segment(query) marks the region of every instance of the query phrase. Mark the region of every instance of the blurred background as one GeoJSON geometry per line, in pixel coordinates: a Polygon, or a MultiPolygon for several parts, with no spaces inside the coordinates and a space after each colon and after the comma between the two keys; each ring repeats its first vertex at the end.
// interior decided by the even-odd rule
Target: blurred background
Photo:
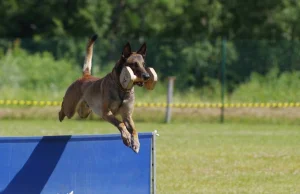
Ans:
{"type": "MultiPolygon", "coordinates": [[[[147,42],[147,65],[155,68],[160,79],[155,90],[150,92],[137,87],[137,102],[146,103],[166,103],[168,76],[176,76],[172,103],[198,103],[195,108],[187,112],[216,116],[220,113],[220,104],[209,111],[204,109],[212,105],[204,105],[200,107],[199,103],[224,103],[225,108],[232,107],[224,113],[240,116],[242,114],[231,108],[240,105],[225,103],[281,103],[285,110],[297,114],[293,107],[299,106],[300,86],[300,29],[299,25],[300,9],[300,2],[292,0],[256,0],[246,1],[228,0],[178,0],[174,1],[164,0],[141,1],[135,0],[108,1],[103,0],[53,0],[44,2],[37,0],[5,0],[0,2],[0,97],[2,104],[9,104],[4,100],[53,101],[60,102],[68,85],[80,75],[85,53],[86,42],[91,35],[98,34],[99,38],[94,48],[93,65],[93,75],[102,76],[110,72],[121,53],[123,45],[129,41],[135,51],[143,42],[147,42]],[[224,87],[224,102],[222,98],[222,83],[224,87]]],[[[252,110],[253,104],[243,108],[243,113],[258,115],[257,111],[281,116],[286,115],[271,111],[258,105],[252,110]]],[[[165,105],[159,104],[155,107],[164,112],[165,105]]],[[[261,105],[278,109],[278,104],[270,105],[261,105]]],[[[183,104],[180,111],[189,107],[183,104]]],[[[2,113],[6,117],[12,116],[2,113]]]]}

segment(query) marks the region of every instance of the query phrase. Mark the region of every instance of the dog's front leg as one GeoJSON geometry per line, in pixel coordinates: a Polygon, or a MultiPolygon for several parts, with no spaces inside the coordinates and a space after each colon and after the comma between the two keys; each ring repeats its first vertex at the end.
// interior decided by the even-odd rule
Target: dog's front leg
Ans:
{"type": "Polygon", "coordinates": [[[122,116],[123,120],[124,124],[125,122],[126,127],[131,134],[132,136],[132,143],[131,141],[133,151],[137,153],[139,152],[140,146],[138,135],[138,134],[135,127],[134,122],[131,115],[124,115],[122,116]]]}
{"type": "Polygon", "coordinates": [[[125,124],[117,119],[111,112],[107,112],[109,113],[103,114],[102,118],[111,123],[118,128],[121,134],[121,136],[123,140],[123,142],[126,146],[131,147],[132,147],[131,144],[131,135],[126,128],[125,124]]]}

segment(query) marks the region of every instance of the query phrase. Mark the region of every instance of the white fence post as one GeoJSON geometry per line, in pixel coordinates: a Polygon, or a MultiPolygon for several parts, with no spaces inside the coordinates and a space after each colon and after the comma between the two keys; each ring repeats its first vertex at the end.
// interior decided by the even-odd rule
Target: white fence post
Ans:
{"type": "Polygon", "coordinates": [[[166,123],[170,123],[171,119],[171,104],[173,101],[173,96],[174,82],[176,78],[172,76],[170,77],[168,77],[168,86],[167,101],[166,114],[165,121],[166,123]]]}

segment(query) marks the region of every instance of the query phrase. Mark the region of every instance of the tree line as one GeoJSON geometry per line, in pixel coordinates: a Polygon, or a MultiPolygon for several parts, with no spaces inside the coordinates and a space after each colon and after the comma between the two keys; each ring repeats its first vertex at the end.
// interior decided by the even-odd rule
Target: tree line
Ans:
{"type": "Polygon", "coordinates": [[[233,90],[238,84],[247,80],[253,71],[265,75],[274,68],[278,68],[281,72],[299,70],[300,30],[300,1],[294,0],[250,0],[246,1],[232,0],[122,0],[53,0],[46,1],[33,0],[6,0],[0,2],[0,45],[3,50],[7,49],[11,41],[20,38],[22,47],[31,52],[50,51],[56,59],[65,58],[76,59],[75,65],[81,65],[84,55],[84,49],[87,38],[94,33],[99,35],[99,39],[95,51],[94,64],[98,65],[100,69],[104,69],[118,59],[122,47],[128,40],[136,50],[145,41],[148,46],[147,63],[158,71],[162,80],[170,75],[179,77],[179,88],[200,87],[210,84],[211,80],[219,79],[222,48],[222,41],[226,39],[227,57],[226,55],[228,89],[233,90]]]}

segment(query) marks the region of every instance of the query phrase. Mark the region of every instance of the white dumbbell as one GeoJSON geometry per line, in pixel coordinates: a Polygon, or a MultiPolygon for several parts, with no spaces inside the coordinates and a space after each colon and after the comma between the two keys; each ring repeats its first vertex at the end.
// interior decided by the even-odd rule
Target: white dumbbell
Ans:
{"type": "Polygon", "coordinates": [[[122,86],[124,89],[128,89],[132,88],[134,83],[137,82],[144,82],[144,87],[149,90],[153,90],[156,84],[157,80],[158,80],[157,75],[154,69],[150,67],[146,68],[146,71],[149,73],[150,77],[147,81],[145,81],[141,78],[139,78],[135,75],[134,74],[131,68],[127,66],[125,66],[122,70],[120,76],[120,82],[122,86]]]}
{"type": "Polygon", "coordinates": [[[144,87],[149,90],[153,90],[157,82],[158,78],[156,73],[154,69],[150,67],[147,67],[146,70],[150,76],[150,77],[145,83],[144,87]]]}

